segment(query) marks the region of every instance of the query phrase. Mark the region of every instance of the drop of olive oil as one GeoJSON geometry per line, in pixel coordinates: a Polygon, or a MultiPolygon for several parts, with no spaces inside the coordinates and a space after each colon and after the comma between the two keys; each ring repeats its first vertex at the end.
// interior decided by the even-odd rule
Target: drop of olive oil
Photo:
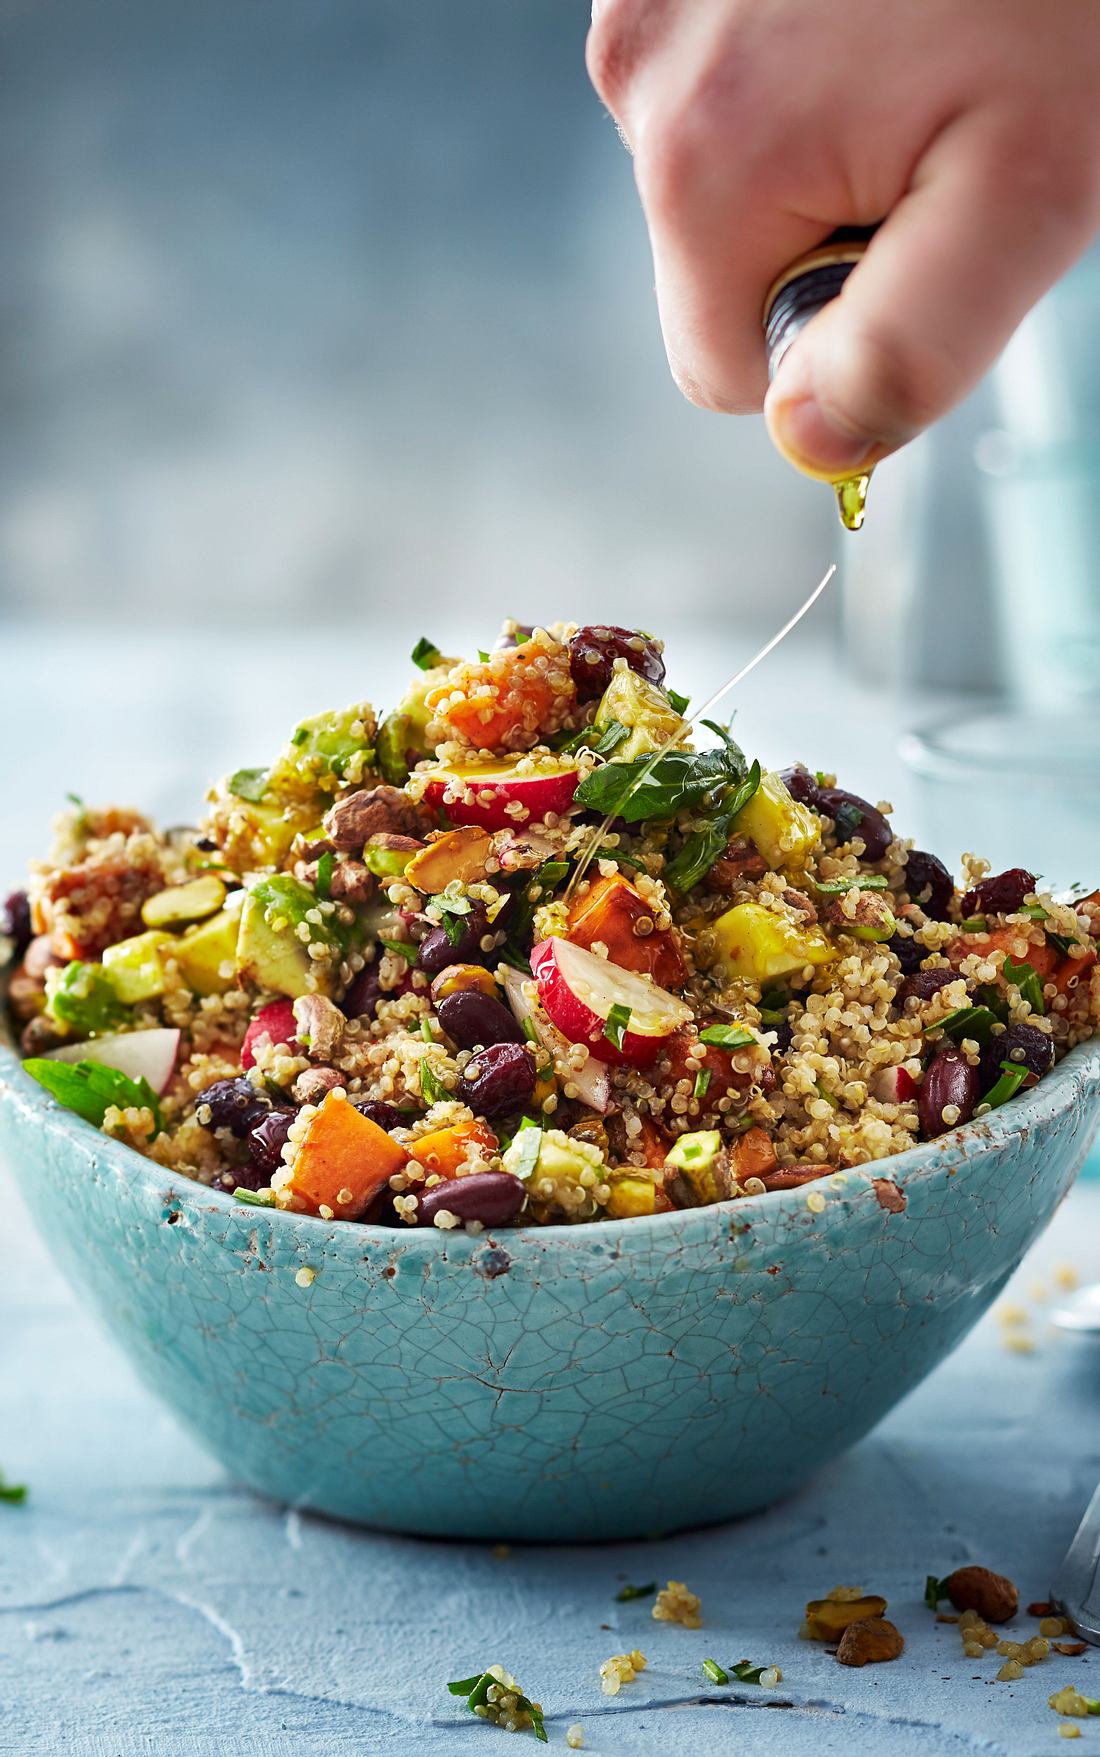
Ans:
{"type": "Polygon", "coordinates": [[[856,531],[860,529],[864,521],[867,495],[871,476],[869,472],[835,482],[833,486],[836,496],[840,521],[847,530],[856,531]]]}

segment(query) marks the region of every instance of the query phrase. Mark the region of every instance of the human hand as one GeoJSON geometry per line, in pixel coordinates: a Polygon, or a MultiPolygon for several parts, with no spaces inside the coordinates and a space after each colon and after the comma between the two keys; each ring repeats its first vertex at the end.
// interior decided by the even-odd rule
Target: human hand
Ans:
{"type": "Polygon", "coordinates": [[[1088,0],[864,0],[596,0],[587,53],[590,76],[629,144],[652,244],[659,312],[673,378],[691,402],[728,413],[764,409],[776,444],[805,470],[831,478],[867,468],[945,413],[984,373],[1027,311],[1100,231],[1100,3],[1088,0]],[[839,297],[814,318],[787,352],[769,390],[761,324],[763,303],[775,276],[838,226],[884,221],[839,297]]]}

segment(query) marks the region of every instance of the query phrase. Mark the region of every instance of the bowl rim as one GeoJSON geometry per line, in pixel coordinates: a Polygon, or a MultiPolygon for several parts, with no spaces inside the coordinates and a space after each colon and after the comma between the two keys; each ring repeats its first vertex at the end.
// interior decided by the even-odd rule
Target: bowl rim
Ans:
{"type": "MultiPolygon", "coordinates": [[[[256,1223],[260,1215],[276,1223],[287,1222],[287,1243],[298,1226],[324,1231],[330,1244],[346,1241],[361,1245],[414,1246],[442,1256],[460,1240],[475,1248],[505,1238],[513,1251],[517,1241],[609,1246],[619,1255],[624,1238],[659,1245],[661,1229],[672,1235],[690,1221],[700,1222],[705,1230],[727,1235],[758,1219],[779,1222],[807,1212],[807,1191],[830,1186],[833,1173],[809,1185],[649,1216],[515,1228],[488,1228],[481,1234],[413,1226],[402,1231],[373,1223],[343,1221],[241,1201],[144,1156],[66,1109],[22,1072],[22,1057],[0,1037],[0,1107],[13,1106],[45,1132],[81,1141],[161,1204],[169,1194],[180,1209],[241,1215],[256,1223]]],[[[876,1181],[900,1182],[903,1190],[913,1183],[942,1177],[986,1152],[1004,1148],[1015,1137],[1069,1109],[1082,1098],[1100,1101],[1100,1033],[1074,1047],[1035,1087],[996,1110],[898,1154],[842,1171],[845,1185],[832,1185],[834,1196],[868,1194],[876,1181]]]]}

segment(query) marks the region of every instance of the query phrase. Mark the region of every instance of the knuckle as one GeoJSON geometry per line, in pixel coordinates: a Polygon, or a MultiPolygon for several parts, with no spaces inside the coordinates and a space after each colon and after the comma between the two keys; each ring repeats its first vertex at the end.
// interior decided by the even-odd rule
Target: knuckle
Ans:
{"type": "Polygon", "coordinates": [[[593,20],[586,39],[586,64],[589,77],[598,94],[615,114],[620,108],[639,60],[640,42],[637,0],[606,0],[593,20]]]}

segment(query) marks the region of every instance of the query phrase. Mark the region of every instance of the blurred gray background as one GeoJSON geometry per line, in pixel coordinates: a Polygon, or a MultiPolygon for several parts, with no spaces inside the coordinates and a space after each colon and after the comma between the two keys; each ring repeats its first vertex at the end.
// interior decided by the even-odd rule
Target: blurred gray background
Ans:
{"type": "Polygon", "coordinates": [[[828,499],[775,458],[758,420],[733,422],[690,410],[668,379],[653,302],[647,245],[627,155],[584,73],[585,0],[30,0],[7,0],[0,57],[3,437],[0,441],[0,615],[57,622],[267,625],[411,615],[418,627],[441,607],[532,617],[575,613],[665,621],[668,609],[724,627],[800,586],[834,544],[828,499]]]}

